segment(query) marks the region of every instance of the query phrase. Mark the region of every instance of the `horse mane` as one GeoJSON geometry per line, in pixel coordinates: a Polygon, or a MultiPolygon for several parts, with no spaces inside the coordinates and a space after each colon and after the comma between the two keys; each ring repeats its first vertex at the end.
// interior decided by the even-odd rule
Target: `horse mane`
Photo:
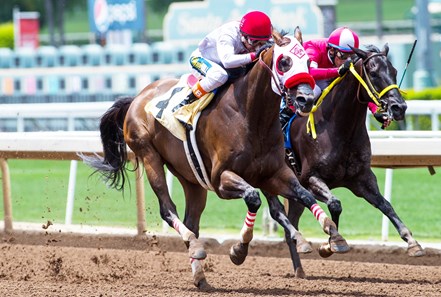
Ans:
{"type": "Polygon", "coordinates": [[[374,45],[372,44],[368,44],[370,45],[365,45],[365,46],[367,50],[367,51],[376,53],[380,53],[380,49],[374,45]]]}

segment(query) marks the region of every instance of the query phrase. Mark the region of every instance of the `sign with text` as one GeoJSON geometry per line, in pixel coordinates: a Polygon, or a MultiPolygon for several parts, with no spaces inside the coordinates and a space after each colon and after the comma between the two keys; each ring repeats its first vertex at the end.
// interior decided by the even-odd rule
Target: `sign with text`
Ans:
{"type": "Polygon", "coordinates": [[[14,25],[14,44],[15,48],[23,48],[23,47],[36,49],[39,45],[39,12],[21,12],[17,9],[14,9],[13,13],[14,25]]]}
{"type": "Polygon", "coordinates": [[[239,0],[207,0],[200,2],[176,2],[171,4],[164,20],[164,39],[168,41],[176,41],[183,40],[198,41],[214,29],[226,22],[233,20],[239,20],[246,13],[253,10],[257,10],[265,12],[271,19],[274,27],[279,31],[284,30],[292,33],[297,25],[300,27],[304,35],[310,38],[321,37],[323,34],[323,17],[321,12],[314,0],[255,0],[251,1],[239,0]]]}
{"type": "Polygon", "coordinates": [[[144,0],[88,0],[88,10],[89,22],[91,31],[100,34],[104,34],[109,31],[124,30],[135,30],[137,31],[144,30],[145,25],[144,8],[144,0]]]}

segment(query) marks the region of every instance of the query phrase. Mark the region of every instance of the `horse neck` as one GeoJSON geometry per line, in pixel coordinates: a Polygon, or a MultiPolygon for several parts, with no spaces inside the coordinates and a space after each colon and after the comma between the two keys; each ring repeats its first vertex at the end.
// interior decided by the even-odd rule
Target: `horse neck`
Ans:
{"type": "Polygon", "coordinates": [[[255,65],[242,81],[243,82],[240,86],[236,86],[239,92],[238,98],[243,101],[244,112],[246,113],[246,120],[250,126],[271,126],[278,118],[281,96],[274,93],[271,87],[271,78],[272,80],[271,72],[262,65],[255,65]]]}
{"type": "Polygon", "coordinates": [[[323,103],[323,117],[329,122],[328,124],[334,126],[336,130],[340,131],[339,135],[344,136],[351,135],[358,132],[363,129],[366,130],[365,121],[366,123],[367,99],[363,98],[365,94],[364,90],[359,89],[360,87],[359,83],[355,77],[352,74],[348,73],[344,79],[339,84],[335,86],[331,93],[325,99],[323,103]]]}

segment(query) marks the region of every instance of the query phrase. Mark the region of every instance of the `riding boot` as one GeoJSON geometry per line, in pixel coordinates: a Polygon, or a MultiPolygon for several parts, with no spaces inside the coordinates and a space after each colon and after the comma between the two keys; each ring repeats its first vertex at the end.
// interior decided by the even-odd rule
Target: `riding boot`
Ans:
{"type": "Polygon", "coordinates": [[[282,130],[283,132],[285,129],[287,124],[293,115],[294,114],[292,110],[289,108],[285,107],[283,108],[282,108],[279,115],[279,119],[281,124],[282,130]]]}
{"type": "Polygon", "coordinates": [[[285,152],[286,160],[289,165],[297,175],[300,175],[300,169],[297,163],[295,158],[294,151],[290,148],[285,148],[285,152]]]}

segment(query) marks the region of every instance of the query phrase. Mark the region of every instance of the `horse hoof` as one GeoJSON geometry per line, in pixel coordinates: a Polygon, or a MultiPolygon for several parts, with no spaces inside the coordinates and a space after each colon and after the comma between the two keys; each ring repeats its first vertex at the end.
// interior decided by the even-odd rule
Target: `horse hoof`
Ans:
{"type": "Polygon", "coordinates": [[[350,249],[350,248],[345,239],[340,235],[330,236],[330,243],[329,241],[331,251],[334,253],[347,253],[350,249]]]}
{"type": "Polygon", "coordinates": [[[295,277],[298,278],[305,279],[306,277],[306,275],[302,267],[300,267],[296,269],[295,273],[295,277]]]}
{"type": "Polygon", "coordinates": [[[230,250],[230,258],[232,262],[236,265],[241,265],[245,260],[247,256],[248,252],[248,248],[249,244],[247,242],[246,244],[244,243],[239,242],[232,246],[230,250]]]}
{"type": "Polygon", "coordinates": [[[190,242],[188,250],[189,252],[189,257],[195,259],[202,260],[206,258],[207,256],[207,254],[205,250],[204,249],[203,244],[198,240],[197,239],[190,241],[190,242]]]}
{"type": "Polygon", "coordinates": [[[326,258],[330,257],[333,253],[331,249],[329,244],[327,243],[325,243],[320,246],[318,250],[319,254],[322,258],[326,258]]]}
{"type": "Polygon", "coordinates": [[[407,251],[408,255],[412,257],[418,257],[423,256],[425,255],[425,251],[423,249],[420,245],[421,244],[416,243],[415,244],[409,245],[407,251]]]}
{"type": "Polygon", "coordinates": [[[297,242],[296,248],[298,253],[301,254],[307,254],[312,252],[313,250],[311,246],[308,242],[304,241],[306,242],[298,243],[297,242]]]}
{"type": "Polygon", "coordinates": [[[213,290],[213,287],[210,285],[208,283],[205,278],[204,278],[195,283],[195,286],[201,291],[207,292],[213,290]]]}

